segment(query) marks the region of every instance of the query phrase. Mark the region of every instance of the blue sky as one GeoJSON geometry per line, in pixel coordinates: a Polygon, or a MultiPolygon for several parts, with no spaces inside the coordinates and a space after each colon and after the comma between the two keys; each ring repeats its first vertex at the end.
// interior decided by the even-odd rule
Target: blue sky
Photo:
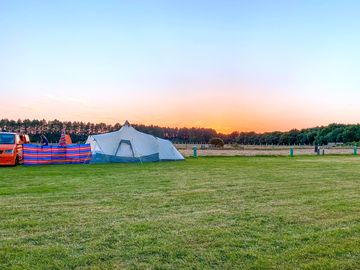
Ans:
{"type": "Polygon", "coordinates": [[[18,98],[16,104],[6,103],[0,112],[0,118],[40,118],[115,123],[128,119],[133,122],[183,126],[208,126],[224,131],[237,130],[283,130],[337,122],[349,123],[358,122],[360,93],[359,88],[360,48],[360,19],[358,15],[360,2],[356,1],[78,1],[33,1],[1,0],[0,5],[0,99],[12,100],[18,98]]]}

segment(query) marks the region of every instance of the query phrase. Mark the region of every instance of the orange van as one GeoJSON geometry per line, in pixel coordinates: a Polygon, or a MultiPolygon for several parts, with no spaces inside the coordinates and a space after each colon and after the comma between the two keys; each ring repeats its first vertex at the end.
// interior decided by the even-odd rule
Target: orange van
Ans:
{"type": "Polygon", "coordinates": [[[0,132],[0,165],[15,165],[22,164],[23,162],[23,145],[24,143],[28,143],[30,142],[29,137],[28,135],[20,135],[16,133],[8,132],[0,132]]]}

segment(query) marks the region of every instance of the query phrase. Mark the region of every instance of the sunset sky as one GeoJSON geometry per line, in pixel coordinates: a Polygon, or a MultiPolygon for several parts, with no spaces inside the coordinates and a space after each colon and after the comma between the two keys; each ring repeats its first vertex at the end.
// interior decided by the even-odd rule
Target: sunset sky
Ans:
{"type": "Polygon", "coordinates": [[[38,118],[112,123],[123,122],[127,119],[131,122],[164,126],[211,127],[223,132],[285,130],[323,125],[334,122],[349,123],[360,123],[360,1],[302,0],[224,1],[164,1],[60,1],[0,0],[0,118],[38,118]]]}

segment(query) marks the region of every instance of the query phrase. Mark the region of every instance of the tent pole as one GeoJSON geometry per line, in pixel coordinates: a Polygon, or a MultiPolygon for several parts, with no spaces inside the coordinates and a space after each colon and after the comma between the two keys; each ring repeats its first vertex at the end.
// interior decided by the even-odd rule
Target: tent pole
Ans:
{"type": "Polygon", "coordinates": [[[103,153],[104,155],[104,152],[97,140],[93,137],[92,137],[99,147],[100,149],[103,153]]]}
{"type": "Polygon", "coordinates": [[[113,156],[116,157],[117,154],[121,144],[122,140],[120,140],[117,148],[113,156]]]}
{"type": "MultiPolygon", "coordinates": [[[[130,140],[129,140],[130,142],[130,146],[132,150],[132,151],[135,158],[135,151],[132,145],[132,141],[130,140]]],[[[141,161],[141,156],[140,154],[139,159],[141,164],[143,164],[142,159],[141,161]]]]}

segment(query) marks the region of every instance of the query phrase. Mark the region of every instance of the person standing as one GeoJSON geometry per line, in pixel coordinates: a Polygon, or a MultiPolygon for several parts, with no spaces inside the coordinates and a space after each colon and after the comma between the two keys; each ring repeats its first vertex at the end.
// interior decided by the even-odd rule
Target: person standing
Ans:
{"type": "Polygon", "coordinates": [[[41,137],[41,142],[42,146],[48,146],[49,143],[48,140],[45,135],[42,134],[41,137]]]}
{"type": "Polygon", "coordinates": [[[66,146],[66,130],[64,127],[61,132],[61,136],[59,142],[59,146],[64,146],[62,147],[66,146]]]}

